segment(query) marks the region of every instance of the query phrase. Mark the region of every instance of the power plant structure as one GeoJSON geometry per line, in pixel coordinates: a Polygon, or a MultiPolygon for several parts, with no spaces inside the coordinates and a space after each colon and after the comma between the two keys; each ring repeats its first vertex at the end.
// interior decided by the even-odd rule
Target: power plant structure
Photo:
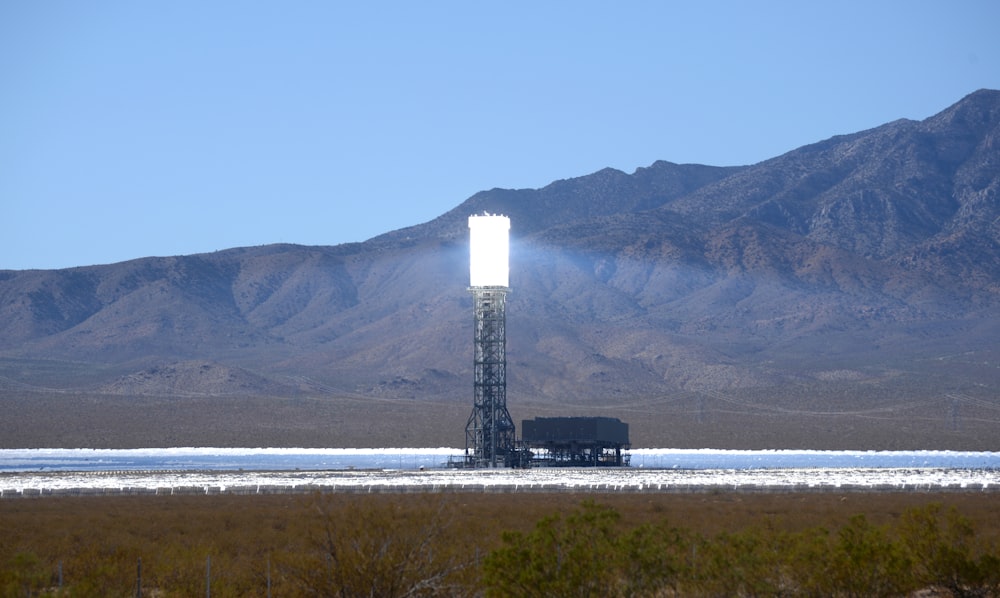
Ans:
{"type": "Polygon", "coordinates": [[[628,425],[615,418],[599,417],[573,417],[539,418],[523,421],[524,439],[518,442],[514,423],[507,409],[506,354],[506,300],[509,290],[509,240],[510,220],[506,216],[486,214],[469,216],[470,242],[470,288],[474,306],[474,395],[473,408],[466,426],[466,448],[462,467],[477,468],[548,466],[628,466],[628,425]]]}
{"type": "Polygon", "coordinates": [[[473,297],[475,322],[474,329],[474,403],[466,428],[465,466],[474,468],[515,466],[519,460],[516,444],[515,426],[506,405],[506,297],[509,290],[509,217],[486,214],[470,216],[468,223],[470,231],[470,291],[473,297]]]}
{"type": "Polygon", "coordinates": [[[629,456],[626,451],[630,448],[628,425],[617,418],[603,417],[539,417],[534,419],[522,421],[522,438],[521,445],[528,453],[531,466],[564,467],[620,467],[629,465],[629,456]]]}

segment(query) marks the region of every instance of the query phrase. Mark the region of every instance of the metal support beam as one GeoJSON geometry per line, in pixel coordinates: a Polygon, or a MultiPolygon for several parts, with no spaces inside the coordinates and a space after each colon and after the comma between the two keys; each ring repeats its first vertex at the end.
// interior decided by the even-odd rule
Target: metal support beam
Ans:
{"type": "Polygon", "coordinates": [[[466,467],[499,467],[511,465],[515,452],[515,427],[506,405],[506,369],[505,306],[508,287],[470,287],[473,297],[475,321],[474,344],[474,405],[466,427],[466,467]]]}

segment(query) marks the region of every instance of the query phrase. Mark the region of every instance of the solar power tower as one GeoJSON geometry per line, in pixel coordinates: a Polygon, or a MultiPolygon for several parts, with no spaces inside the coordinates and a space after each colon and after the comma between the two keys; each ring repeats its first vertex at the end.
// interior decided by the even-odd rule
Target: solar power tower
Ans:
{"type": "Polygon", "coordinates": [[[466,466],[479,468],[510,466],[515,458],[515,427],[506,405],[506,317],[505,312],[509,270],[509,236],[510,222],[508,216],[484,214],[469,217],[470,239],[470,291],[473,297],[475,322],[474,335],[474,404],[466,428],[466,466]]]}

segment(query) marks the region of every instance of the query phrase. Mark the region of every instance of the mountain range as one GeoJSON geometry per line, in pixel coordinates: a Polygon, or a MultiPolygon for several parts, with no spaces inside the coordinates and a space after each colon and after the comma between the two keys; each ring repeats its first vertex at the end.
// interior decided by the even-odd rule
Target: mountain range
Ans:
{"type": "Polygon", "coordinates": [[[169,446],[174,445],[461,446],[472,401],[472,304],[468,284],[468,215],[487,211],[511,218],[511,289],[507,310],[508,406],[515,420],[541,415],[607,415],[629,421],[635,446],[759,448],[1000,448],[1000,91],[980,90],[924,121],[899,120],[865,131],[833,137],[750,166],[720,167],[659,161],[630,174],[610,169],[532,189],[481,191],[430,222],[386,233],[362,243],[327,246],[272,245],[58,270],[0,271],[0,403],[7,414],[0,422],[0,446],[169,446]]]}

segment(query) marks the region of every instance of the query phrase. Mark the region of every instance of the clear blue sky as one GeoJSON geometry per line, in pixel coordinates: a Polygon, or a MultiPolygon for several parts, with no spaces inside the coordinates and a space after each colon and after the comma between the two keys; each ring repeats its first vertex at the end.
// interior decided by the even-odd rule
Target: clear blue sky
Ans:
{"type": "Polygon", "coordinates": [[[485,188],[535,188],[611,166],[630,173],[657,160],[718,165],[751,164],[833,135],[854,132],[900,118],[924,119],[979,88],[1000,88],[1000,3],[995,0],[799,1],[500,2],[162,1],[4,0],[0,7],[0,269],[57,268],[280,242],[333,246],[428,221],[485,188]]]}

